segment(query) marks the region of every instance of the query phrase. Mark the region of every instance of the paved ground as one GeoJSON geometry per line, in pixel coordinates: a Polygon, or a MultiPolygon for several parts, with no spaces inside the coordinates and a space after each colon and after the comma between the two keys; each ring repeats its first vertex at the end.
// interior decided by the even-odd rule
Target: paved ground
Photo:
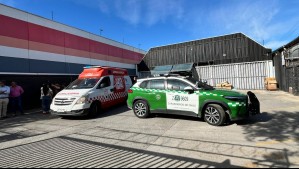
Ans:
{"type": "Polygon", "coordinates": [[[262,103],[262,114],[249,120],[231,124],[221,127],[213,127],[195,118],[161,115],[145,120],[138,119],[124,106],[120,106],[105,112],[96,119],[84,119],[80,118],[62,119],[58,117],[33,113],[28,115],[0,121],[0,167],[182,167],[196,168],[202,167],[299,167],[299,98],[282,92],[275,92],[257,91],[258,96],[262,103]]]}

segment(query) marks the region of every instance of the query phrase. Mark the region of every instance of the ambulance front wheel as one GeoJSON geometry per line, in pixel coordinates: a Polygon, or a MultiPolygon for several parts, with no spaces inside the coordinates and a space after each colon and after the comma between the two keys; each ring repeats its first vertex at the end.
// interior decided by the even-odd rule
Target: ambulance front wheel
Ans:
{"type": "Polygon", "coordinates": [[[149,108],[149,106],[146,101],[140,100],[136,101],[134,104],[134,109],[133,107],[134,113],[138,118],[145,118],[149,117],[150,113],[149,108]]]}
{"type": "Polygon", "coordinates": [[[205,108],[204,117],[205,121],[209,124],[215,126],[220,126],[224,124],[226,120],[226,115],[224,110],[220,105],[214,104],[210,104],[205,108]]]}
{"type": "Polygon", "coordinates": [[[99,113],[100,109],[100,103],[96,102],[95,102],[93,103],[92,103],[91,107],[90,107],[88,116],[92,117],[96,117],[99,113]]]}

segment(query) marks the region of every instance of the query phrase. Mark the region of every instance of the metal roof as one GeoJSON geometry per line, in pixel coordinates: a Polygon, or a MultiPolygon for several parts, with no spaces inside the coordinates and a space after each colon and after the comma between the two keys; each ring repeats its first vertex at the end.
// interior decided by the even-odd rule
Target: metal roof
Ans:
{"type": "Polygon", "coordinates": [[[272,52],[275,53],[279,51],[282,51],[284,47],[285,48],[289,48],[299,43],[299,36],[287,44],[282,46],[274,51],[272,52]]]}
{"type": "Polygon", "coordinates": [[[183,44],[186,43],[199,41],[211,39],[216,38],[223,37],[227,36],[240,34],[255,42],[261,46],[265,46],[263,45],[259,42],[258,42],[247,35],[245,33],[241,32],[238,32],[234,33],[222,35],[209,37],[195,40],[181,42],[165,45],[164,45],[153,47],[150,49],[163,47],[170,46],[179,44],[183,44]]]}

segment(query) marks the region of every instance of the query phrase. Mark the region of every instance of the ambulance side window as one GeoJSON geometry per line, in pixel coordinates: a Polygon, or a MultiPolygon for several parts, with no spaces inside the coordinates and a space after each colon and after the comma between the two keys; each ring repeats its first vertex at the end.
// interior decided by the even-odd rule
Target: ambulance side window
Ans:
{"type": "Polygon", "coordinates": [[[185,88],[190,86],[190,85],[182,81],[171,79],[169,80],[167,80],[167,86],[168,90],[170,90],[183,91],[185,88]]]}
{"type": "Polygon", "coordinates": [[[110,77],[105,77],[101,82],[98,87],[98,89],[106,88],[107,87],[111,86],[111,84],[110,77]]]}

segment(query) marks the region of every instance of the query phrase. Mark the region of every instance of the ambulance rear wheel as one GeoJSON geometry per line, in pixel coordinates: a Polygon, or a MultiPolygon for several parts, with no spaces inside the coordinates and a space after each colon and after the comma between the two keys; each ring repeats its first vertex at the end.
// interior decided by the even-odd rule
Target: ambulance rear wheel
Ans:
{"type": "Polygon", "coordinates": [[[145,118],[149,117],[150,114],[149,107],[146,101],[140,100],[136,101],[134,104],[134,106],[133,111],[134,109],[134,114],[139,118],[145,118]]]}
{"type": "Polygon", "coordinates": [[[215,126],[220,126],[224,124],[226,120],[226,115],[224,110],[220,105],[214,104],[210,104],[205,108],[204,117],[205,121],[209,124],[215,126]]]}

